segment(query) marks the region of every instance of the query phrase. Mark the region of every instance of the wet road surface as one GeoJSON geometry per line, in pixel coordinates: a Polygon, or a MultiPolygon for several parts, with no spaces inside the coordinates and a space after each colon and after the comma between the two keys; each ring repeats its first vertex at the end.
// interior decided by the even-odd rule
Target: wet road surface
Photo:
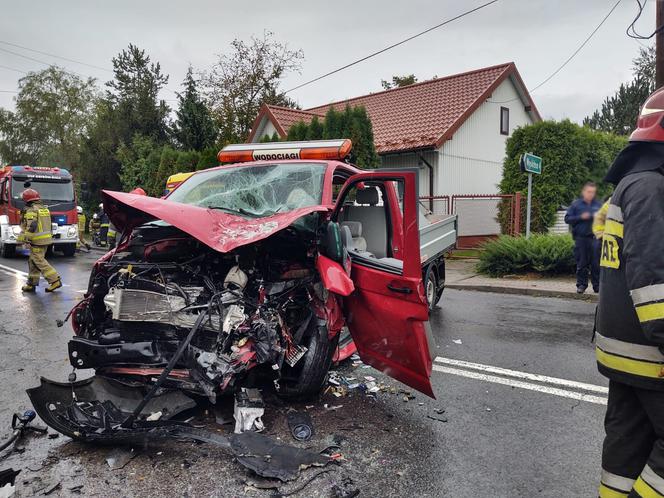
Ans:
{"type": "MultiPolygon", "coordinates": [[[[436,342],[433,380],[436,401],[419,394],[407,401],[403,394],[379,393],[376,400],[353,390],[349,396],[337,398],[328,393],[309,404],[294,405],[310,412],[317,432],[309,447],[319,450],[339,443],[346,462],[317,478],[296,496],[332,496],[331,486],[345,482],[360,489],[360,496],[547,496],[594,496],[598,474],[607,381],[596,372],[590,338],[594,305],[580,301],[502,295],[447,290],[431,321],[436,342]],[[326,411],[324,403],[341,408],[326,411]]],[[[21,445],[26,450],[0,463],[0,468],[23,469],[17,480],[17,496],[38,495],[58,484],[51,496],[269,496],[269,492],[246,486],[252,475],[220,450],[204,445],[171,442],[133,449],[136,456],[122,469],[111,471],[105,460],[111,449],[82,445],[62,436],[53,439],[31,436],[21,445]]],[[[50,258],[67,285],[55,294],[21,295],[27,263],[26,258],[0,259],[0,383],[0,435],[8,432],[11,414],[31,407],[24,390],[37,385],[40,374],[55,380],[65,380],[70,372],[66,343],[72,332],[68,325],[58,329],[55,324],[78,301],[87,285],[89,268],[100,253],[50,258]]],[[[285,417],[289,407],[269,398],[265,418],[267,433],[290,443],[285,417]]],[[[342,366],[343,373],[357,377],[371,375],[390,386],[405,387],[371,369],[342,366]]],[[[230,426],[215,427],[210,409],[201,422],[226,432],[230,426]]],[[[302,476],[314,475],[311,469],[302,476]]]]}

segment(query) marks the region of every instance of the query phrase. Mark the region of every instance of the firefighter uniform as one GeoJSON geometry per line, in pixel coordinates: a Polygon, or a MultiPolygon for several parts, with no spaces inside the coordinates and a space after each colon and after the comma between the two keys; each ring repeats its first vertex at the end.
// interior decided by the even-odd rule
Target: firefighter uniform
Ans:
{"type": "Polygon", "coordinates": [[[81,246],[86,247],[89,251],[90,245],[86,242],[85,237],[84,238],[87,222],[87,220],[85,215],[81,209],[78,213],[78,220],[77,218],[78,228],[79,240],[78,244],[79,248],[81,246]]]}
{"type": "Polygon", "coordinates": [[[21,226],[23,243],[29,245],[30,251],[28,262],[28,282],[22,289],[27,292],[34,291],[39,284],[40,274],[44,277],[50,285],[46,290],[50,292],[61,286],[60,277],[57,272],[47,261],[45,257],[47,249],[52,242],[51,223],[50,213],[47,207],[37,202],[29,202],[22,214],[21,226]]]}
{"type": "Polygon", "coordinates": [[[609,378],[609,392],[605,423],[606,436],[603,444],[601,480],[598,495],[603,498],[633,497],[664,497],[664,252],[661,244],[664,239],[664,127],[664,92],[658,91],[646,101],[640,117],[638,128],[631,136],[629,145],[619,154],[609,171],[606,180],[617,185],[608,206],[601,246],[601,284],[596,326],[596,358],[599,371],[609,378]],[[652,97],[658,97],[653,105],[652,97]]]}
{"type": "Polygon", "coordinates": [[[100,240],[102,245],[106,245],[108,241],[108,233],[110,228],[110,224],[109,219],[103,209],[103,204],[100,204],[99,207],[98,217],[100,222],[100,240]]]}
{"type": "Polygon", "coordinates": [[[592,230],[593,234],[597,240],[601,240],[603,237],[608,209],[610,203],[610,199],[603,204],[599,210],[595,213],[592,225],[592,230]]]}

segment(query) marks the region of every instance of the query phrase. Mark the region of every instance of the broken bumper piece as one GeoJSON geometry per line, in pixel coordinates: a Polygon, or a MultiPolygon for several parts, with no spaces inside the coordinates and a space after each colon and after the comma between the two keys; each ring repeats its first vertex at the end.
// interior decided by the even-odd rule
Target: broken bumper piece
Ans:
{"type": "Polygon", "coordinates": [[[41,378],[41,385],[27,391],[35,410],[45,423],[54,429],[74,439],[91,443],[117,445],[124,444],[143,444],[166,439],[196,441],[212,444],[231,453],[239,463],[263,477],[288,481],[296,478],[301,470],[313,466],[324,466],[333,461],[330,457],[292,446],[279,444],[267,436],[252,432],[223,436],[217,433],[169,419],[182,412],[195,406],[192,400],[178,391],[166,391],[154,396],[144,409],[143,414],[163,413],[158,420],[138,420],[129,428],[120,426],[143,398],[142,390],[111,379],[96,376],[89,379],[72,383],[62,383],[41,378]]]}
{"type": "MultiPolygon", "coordinates": [[[[26,390],[35,410],[44,422],[55,430],[75,439],[83,441],[104,442],[113,433],[121,439],[123,432],[116,429],[141,401],[145,394],[143,389],[126,385],[118,381],[98,376],[94,376],[88,379],[72,383],[60,383],[41,377],[41,386],[26,390]]],[[[142,412],[148,415],[161,412],[160,420],[166,421],[181,412],[196,406],[194,401],[179,391],[165,390],[152,398],[142,412]]]]}

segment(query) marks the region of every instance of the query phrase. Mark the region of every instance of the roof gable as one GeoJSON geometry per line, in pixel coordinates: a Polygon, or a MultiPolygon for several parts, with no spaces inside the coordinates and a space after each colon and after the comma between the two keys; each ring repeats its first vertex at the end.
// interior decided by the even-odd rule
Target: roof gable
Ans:
{"type": "Polygon", "coordinates": [[[491,94],[505,79],[510,78],[524,104],[531,107],[529,112],[535,121],[541,119],[513,62],[498,65],[436,79],[314,107],[303,111],[273,106],[263,106],[253,129],[257,129],[261,118],[271,119],[281,136],[285,136],[289,127],[300,121],[310,122],[313,116],[323,117],[330,107],[341,110],[348,105],[365,107],[372,122],[376,151],[381,154],[427,148],[440,147],[491,94]]]}

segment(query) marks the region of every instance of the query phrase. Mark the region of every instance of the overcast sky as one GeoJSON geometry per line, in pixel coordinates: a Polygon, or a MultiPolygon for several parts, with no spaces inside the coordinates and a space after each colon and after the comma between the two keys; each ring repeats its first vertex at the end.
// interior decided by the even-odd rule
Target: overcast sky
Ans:
{"type": "MultiPolygon", "coordinates": [[[[178,89],[190,62],[196,69],[208,68],[235,37],[246,39],[265,30],[273,31],[276,38],[304,51],[303,73],[287,75],[282,88],[287,89],[447,19],[483,2],[483,0],[450,1],[338,0],[334,1],[298,0],[239,2],[212,0],[115,0],[109,3],[86,0],[0,0],[0,40],[108,68],[112,57],[131,42],[144,49],[170,75],[169,88],[178,89]]],[[[421,80],[514,60],[528,88],[535,87],[573,52],[615,3],[611,0],[501,0],[495,4],[358,65],[296,91],[290,95],[304,108],[380,90],[380,80],[396,75],[413,73],[421,80]]],[[[637,11],[635,0],[624,0],[584,49],[559,74],[532,95],[543,117],[581,119],[631,76],[631,59],[638,53],[639,43],[624,34],[637,11]]],[[[2,48],[100,79],[100,84],[110,79],[111,73],[0,44],[2,48]]],[[[0,65],[23,71],[40,70],[47,66],[0,50],[0,65]]],[[[21,73],[0,67],[0,90],[16,91],[21,73]]],[[[637,27],[641,33],[652,32],[655,22],[654,1],[649,2],[637,27]]],[[[11,107],[14,94],[0,92],[0,107],[11,107]]],[[[173,93],[165,92],[163,98],[174,99],[173,93]]]]}

